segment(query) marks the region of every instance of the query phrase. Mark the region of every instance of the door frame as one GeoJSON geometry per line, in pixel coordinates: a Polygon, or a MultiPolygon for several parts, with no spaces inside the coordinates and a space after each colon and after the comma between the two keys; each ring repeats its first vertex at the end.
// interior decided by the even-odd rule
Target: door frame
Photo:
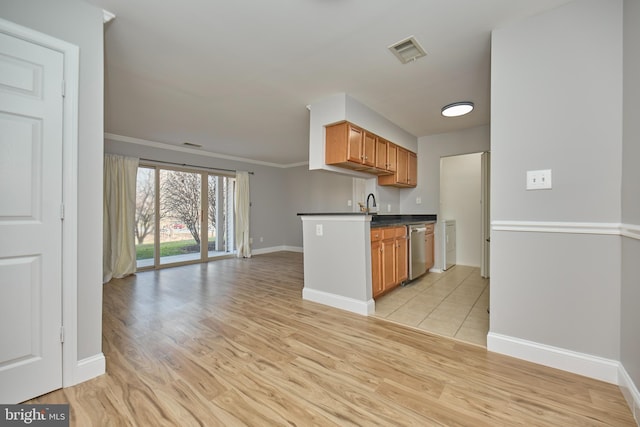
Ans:
{"type": "Polygon", "coordinates": [[[491,187],[490,183],[491,177],[491,154],[489,150],[482,153],[481,162],[481,172],[482,178],[481,186],[482,222],[482,253],[481,276],[484,278],[490,278],[490,256],[491,220],[491,200],[490,191],[491,187]]]}
{"type": "Polygon", "coordinates": [[[78,137],[78,99],[79,77],[79,47],[48,35],[0,18],[0,32],[19,39],[62,53],[63,57],[64,90],[63,107],[63,134],[62,173],[63,211],[61,252],[62,256],[62,319],[64,331],[64,341],[62,347],[62,386],[67,387],[83,381],[83,377],[90,378],[96,375],[87,376],[78,364],[77,349],[77,251],[78,223],[77,215],[78,137]]]}

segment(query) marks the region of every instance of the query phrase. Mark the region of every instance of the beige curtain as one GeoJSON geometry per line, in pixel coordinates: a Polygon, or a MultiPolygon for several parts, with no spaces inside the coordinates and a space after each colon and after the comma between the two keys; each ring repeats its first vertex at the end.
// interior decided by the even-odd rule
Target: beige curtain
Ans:
{"type": "Polygon", "coordinates": [[[109,154],[105,154],[104,162],[103,244],[103,284],[114,278],[121,278],[136,272],[135,227],[136,179],[139,159],[109,154]]]}
{"type": "Polygon", "coordinates": [[[249,176],[248,172],[236,172],[236,195],[235,199],[236,233],[237,258],[251,258],[251,250],[249,236],[250,203],[249,180],[249,176]]]}

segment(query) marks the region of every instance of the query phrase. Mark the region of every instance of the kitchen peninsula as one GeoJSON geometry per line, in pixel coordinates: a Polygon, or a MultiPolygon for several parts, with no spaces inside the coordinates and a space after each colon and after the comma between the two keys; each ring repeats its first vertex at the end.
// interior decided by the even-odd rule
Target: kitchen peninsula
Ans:
{"type": "Polygon", "coordinates": [[[343,213],[299,213],[303,223],[304,276],[303,299],[312,301],[364,315],[374,314],[375,306],[373,297],[372,282],[371,230],[380,227],[406,225],[419,223],[423,224],[434,223],[437,215],[430,214],[408,215],[374,215],[357,212],[345,212],[343,213]]]}

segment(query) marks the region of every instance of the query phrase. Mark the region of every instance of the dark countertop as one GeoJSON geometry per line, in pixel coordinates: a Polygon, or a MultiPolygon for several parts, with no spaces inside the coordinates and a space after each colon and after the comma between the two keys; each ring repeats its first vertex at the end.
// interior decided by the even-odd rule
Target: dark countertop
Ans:
{"type": "Polygon", "coordinates": [[[418,223],[425,223],[436,222],[438,216],[434,214],[381,214],[379,215],[373,215],[372,218],[371,227],[377,227],[393,225],[400,225],[418,223]]]}
{"type": "MultiPolygon", "coordinates": [[[[375,214],[375,213],[371,215],[371,227],[378,227],[394,225],[400,225],[418,223],[423,223],[436,222],[438,216],[434,214],[375,214]]],[[[341,216],[368,215],[362,212],[317,212],[313,213],[298,213],[297,216],[341,216]]]]}
{"type": "Polygon", "coordinates": [[[297,213],[298,216],[348,216],[359,215],[361,216],[366,215],[364,212],[315,212],[311,213],[297,213]]]}

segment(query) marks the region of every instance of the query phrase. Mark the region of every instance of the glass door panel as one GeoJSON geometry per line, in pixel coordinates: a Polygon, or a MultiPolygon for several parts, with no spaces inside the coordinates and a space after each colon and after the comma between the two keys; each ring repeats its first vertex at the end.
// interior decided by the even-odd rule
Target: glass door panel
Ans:
{"type": "Polygon", "coordinates": [[[137,268],[154,267],[155,245],[155,169],[147,167],[139,167],[137,172],[136,193],[135,230],[136,254],[137,268]]]}
{"type": "Polygon", "coordinates": [[[208,258],[227,254],[233,251],[232,240],[229,236],[230,230],[230,226],[229,217],[233,215],[233,205],[230,201],[229,194],[229,186],[232,178],[210,174],[208,176],[208,216],[207,220],[209,236],[208,258]]]}
{"type": "Polygon", "coordinates": [[[160,256],[160,264],[165,264],[196,260],[200,259],[201,232],[200,228],[201,220],[200,214],[201,208],[201,174],[197,173],[163,169],[159,171],[160,222],[160,242],[159,246],[160,256]]]}

